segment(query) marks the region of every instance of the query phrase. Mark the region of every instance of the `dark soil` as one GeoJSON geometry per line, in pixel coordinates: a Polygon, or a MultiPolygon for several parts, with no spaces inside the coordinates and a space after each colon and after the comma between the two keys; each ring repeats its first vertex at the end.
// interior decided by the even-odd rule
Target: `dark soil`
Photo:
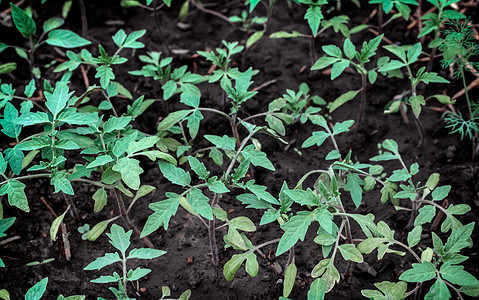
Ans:
{"type": "MultiPolygon", "coordinates": [[[[6,266],[0,273],[0,288],[6,288],[14,299],[22,298],[27,289],[43,278],[48,277],[49,282],[45,299],[55,299],[59,295],[86,294],[88,299],[111,298],[112,294],[104,285],[89,283],[90,279],[113,272],[114,266],[98,272],[82,270],[96,258],[114,250],[104,234],[95,242],[84,241],[76,229],[86,223],[93,225],[119,213],[112,197],[101,213],[93,213],[92,196],[96,189],[76,184],[74,201],[81,219],[76,221],[70,214],[65,217],[72,257],[66,261],[62,240],[52,241],[49,236],[49,229],[54,217],[39,198],[43,197],[58,215],[68,207],[63,198],[54,194],[47,180],[26,181],[31,212],[25,213],[9,206],[4,198],[5,217],[15,216],[17,220],[7,234],[18,239],[0,246],[1,254],[6,266]],[[54,258],[53,262],[39,266],[27,267],[26,263],[54,258]]],[[[429,103],[420,116],[427,138],[422,148],[417,148],[418,135],[410,114],[410,124],[405,124],[400,115],[383,115],[385,104],[408,87],[407,80],[380,78],[374,86],[367,89],[368,105],[363,126],[337,138],[342,153],[352,151],[354,160],[366,162],[377,153],[377,144],[386,139],[396,139],[406,164],[419,163],[420,171],[416,179],[424,182],[433,171],[441,174],[440,183],[453,185],[448,200],[451,204],[467,203],[473,210],[460,218],[464,224],[475,221],[479,216],[479,163],[472,158],[472,144],[447,131],[439,113],[427,107],[440,107],[438,103],[429,103]]],[[[221,267],[217,269],[211,264],[207,231],[198,219],[179,208],[178,214],[172,218],[168,231],[160,230],[149,236],[156,248],[168,251],[161,258],[139,264],[153,271],[138,283],[141,290],[134,297],[141,299],[160,299],[162,286],[169,285],[175,298],[188,289],[192,290],[192,299],[278,299],[282,294],[282,278],[287,255],[275,258],[276,245],[263,248],[266,258],[257,257],[261,267],[256,278],[249,277],[242,266],[231,283],[224,279],[221,267]]],[[[252,66],[261,72],[254,78],[254,87],[273,79],[277,81],[265,87],[243,109],[240,115],[245,116],[266,110],[270,101],[281,96],[288,89],[297,90],[300,82],[308,82],[313,94],[331,100],[348,91],[360,89],[360,77],[347,72],[333,82],[328,75],[310,75],[309,40],[300,38],[273,40],[265,37],[247,56],[245,67],[252,66]]],[[[175,56],[174,65],[189,65],[189,69],[205,75],[210,65],[202,59],[192,56],[198,50],[210,50],[221,46],[221,40],[231,41],[244,39],[244,34],[220,19],[192,8],[183,26],[179,28],[177,17],[181,3],[174,1],[173,7],[159,11],[159,20],[171,49],[184,50],[184,54],[175,56]]],[[[319,148],[300,149],[301,144],[317,127],[296,124],[288,129],[285,141],[297,140],[289,149],[283,144],[269,137],[261,137],[262,146],[277,169],[274,173],[257,167],[254,174],[256,182],[267,186],[270,193],[277,195],[284,180],[292,187],[308,171],[329,166],[324,156],[333,148],[329,141],[319,148]]],[[[121,27],[127,31],[147,29],[148,33],[142,40],[147,47],[138,51],[164,51],[152,14],[140,8],[121,8],[118,1],[85,1],[89,28],[88,37],[95,45],[100,43],[111,53],[116,49],[110,37],[121,27]]],[[[373,283],[386,280],[397,281],[400,274],[414,262],[410,254],[403,257],[390,254],[378,262],[374,251],[362,265],[353,264],[352,276],[344,279],[327,295],[326,299],[359,299],[361,289],[374,288],[373,283]]],[[[321,248],[312,241],[318,228],[312,225],[305,240],[294,247],[298,275],[290,299],[305,299],[311,281],[310,271],[322,259],[321,248]]],[[[353,202],[345,199],[347,211],[376,214],[376,221],[385,220],[396,233],[396,238],[406,240],[409,214],[394,209],[390,204],[380,205],[378,189],[364,195],[364,203],[356,211],[353,202]]],[[[147,196],[138,201],[130,215],[134,223],[141,229],[151,211],[147,204],[164,199],[164,192],[176,190],[162,178],[157,165],[144,161],[143,181],[158,188],[154,196],[147,196]]],[[[161,93],[160,86],[150,80],[128,75],[126,71],[139,69],[140,62],[126,53],[129,63],[116,69],[117,79],[137,96],[156,97],[161,93]]],[[[288,9],[285,1],[278,1],[271,24],[271,33],[279,30],[309,32],[303,8],[288,9]]],[[[201,138],[205,134],[230,134],[229,126],[214,116],[205,114],[195,148],[208,146],[201,138]]],[[[385,35],[396,44],[414,43],[417,30],[407,31],[407,22],[393,21],[385,30],[385,35]]],[[[154,135],[157,122],[167,114],[161,104],[155,104],[135,124],[136,128],[154,135]]],[[[258,211],[244,208],[232,195],[221,199],[221,206],[233,217],[243,215],[248,216],[258,225],[262,214],[258,211]]],[[[360,10],[348,2],[343,4],[342,12],[351,18],[350,27],[361,24],[375,8],[365,2],[360,10]]],[[[256,244],[279,238],[282,232],[276,223],[259,227],[249,238],[256,244]]],[[[211,4],[210,8],[229,16],[241,14],[243,1],[205,1],[211,4]]],[[[202,107],[220,107],[221,95],[219,87],[212,85],[202,85],[202,107]]],[[[332,113],[333,122],[357,118],[359,97],[332,113]]],[[[49,0],[44,6],[34,5],[41,21],[60,13],[62,4],[49,0]]],[[[317,54],[321,55],[321,45],[341,44],[342,36],[328,29],[316,42],[317,54]]],[[[447,93],[451,95],[462,89],[456,81],[451,85],[430,85],[423,91],[426,95],[447,93]]],[[[19,60],[19,70],[14,72],[15,78],[1,78],[5,82],[22,85],[29,81],[28,66],[19,60]]],[[[465,269],[474,275],[479,274],[477,242],[473,248],[463,250],[470,257],[465,269]]],[[[81,33],[80,9],[75,2],[65,27],[81,33]]],[[[16,30],[1,26],[2,41],[20,46],[23,42],[16,30]]],[[[217,233],[222,266],[237,251],[223,248],[223,230],[217,233]]],[[[39,49],[38,65],[48,63],[57,55],[47,45],[39,49]]],[[[71,89],[80,94],[85,88],[80,72],[73,73],[71,89]]],[[[357,45],[374,37],[372,33],[365,31],[353,36],[352,40],[357,45]]],[[[6,61],[17,61],[12,51],[5,51],[1,57],[6,61]]],[[[44,71],[47,78],[54,80],[60,76],[49,69],[44,71]]],[[[170,109],[181,108],[177,97],[171,100],[170,109]]],[[[131,246],[144,247],[143,243],[134,235],[131,246]]],[[[434,71],[448,77],[436,61],[434,71]]],[[[120,110],[128,105],[125,99],[117,99],[120,110]]],[[[344,272],[345,264],[337,258],[338,271],[344,272]]],[[[386,164],[388,172],[398,167],[396,162],[386,164]]],[[[264,9],[259,5],[254,14],[265,15],[264,9]]],[[[477,229],[472,236],[473,241],[479,241],[479,234],[477,229]]],[[[459,98],[458,108],[465,106],[465,99],[459,98]]],[[[424,240],[420,246],[431,246],[431,240],[424,240]]],[[[91,83],[96,82],[91,70],[88,76],[91,83]]],[[[12,141],[2,140],[0,147],[12,141]]],[[[120,218],[116,223],[127,226],[120,218]]],[[[234,63],[241,64],[239,55],[234,63]]],[[[422,292],[424,296],[428,289],[427,285],[422,292]]]]}

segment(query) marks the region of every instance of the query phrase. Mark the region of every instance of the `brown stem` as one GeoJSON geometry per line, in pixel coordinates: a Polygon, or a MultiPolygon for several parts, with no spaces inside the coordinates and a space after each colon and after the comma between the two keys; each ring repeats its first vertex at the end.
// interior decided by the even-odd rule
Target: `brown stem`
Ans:
{"type": "Polygon", "coordinates": [[[82,25],[82,35],[83,37],[87,37],[88,35],[88,26],[86,12],[84,1],[85,0],[80,0],[79,2],[81,15],[82,25]]]}
{"type": "Polygon", "coordinates": [[[71,197],[67,196],[69,195],[64,194],[64,197],[67,204],[71,209],[70,211],[72,212],[73,216],[77,222],[78,221],[80,220],[80,217],[77,210],[75,205],[71,198],[71,197]]]}
{"type": "Polygon", "coordinates": [[[413,201],[412,206],[411,215],[408,223],[406,227],[407,230],[411,230],[414,226],[414,223],[417,215],[418,207],[417,202],[415,201],[413,201]]]}
{"type": "MultiPolygon", "coordinates": [[[[141,236],[141,232],[134,224],[130,219],[127,213],[124,201],[120,191],[115,188],[111,190],[114,192],[115,199],[116,198],[120,213],[129,228],[132,229],[135,234],[139,237],[141,236]]],[[[140,238],[148,248],[155,248],[154,244],[146,237],[142,237],[144,238],[140,238]]]]}
{"type": "Polygon", "coordinates": [[[171,50],[163,32],[160,22],[159,18],[157,1],[155,1],[154,15],[155,23],[156,26],[159,34],[160,39],[163,45],[166,55],[169,56],[171,55],[171,50]]]}
{"type": "Polygon", "coordinates": [[[358,128],[360,127],[362,123],[363,115],[365,114],[366,98],[366,87],[367,83],[366,79],[367,79],[366,74],[363,74],[362,77],[362,83],[361,98],[361,102],[359,111],[358,122],[358,128]]]}
{"type": "MultiPolygon", "coordinates": [[[[216,241],[215,228],[215,216],[213,216],[213,220],[209,220],[208,229],[209,241],[211,256],[212,262],[214,266],[218,266],[219,264],[219,260],[218,249],[216,241]]],[[[219,194],[215,193],[211,204],[211,208],[217,204],[219,198],[219,194]]]]}
{"type": "Polygon", "coordinates": [[[418,148],[422,147],[425,137],[424,130],[422,126],[422,124],[419,119],[415,116],[414,117],[415,123],[418,130],[419,138],[418,144],[417,146],[418,148]]]}

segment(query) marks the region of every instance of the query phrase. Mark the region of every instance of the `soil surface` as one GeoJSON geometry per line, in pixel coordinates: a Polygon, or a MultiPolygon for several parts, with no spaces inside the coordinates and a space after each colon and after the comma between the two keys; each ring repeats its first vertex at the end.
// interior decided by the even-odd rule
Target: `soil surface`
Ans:
{"type": "MultiPolygon", "coordinates": [[[[54,194],[47,179],[26,182],[31,213],[25,213],[10,207],[3,198],[5,217],[17,217],[16,222],[6,233],[16,239],[0,246],[0,255],[7,266],[0,272],[0,288],[6,288],[14,299],[22,298],[28,289],[44,277],[50,278],[44,299],[55,299],[59,295],[85,294],[89,300],[98,297],[113,298],[107,286],[88,282],[100,275],[112,274],[116,267],[110,267],[97,272],[82,270],[94,259],[114,250],[104,233],[96,242],[83,241],[77,228],[87,223],[91,226],[119,213],[112,197],[102,212],[94,214],[92,196],[96,189],[76,184],[74,202],[81,219],[68,215],[64,219],[69,233],[71,259],[66,261],[62,240],[52,241],[49,236],[49,229],[54,217],[43,202],[47,203],[59,215],[68,207],[64,198],[54,194]],[[39,266],[25,266],[30,262],[48,259],[56,260],[39,266]]],[[[368,101],[365,120],[362,126],[338,137],[338,143],[343,155],[352,150],[354,160],[366,162],[377,153],[377,144],[386,139],[395,139],[407,166],[417,162],[421,169],[415,179],[424,182],[432,172],[441,173],[440,184],[449,184],[453,187],[447,201],[452,204],[467,203],[473,210],[459,219],[465,224],[479,219],[479,166],[477,159],[472,160],[472,143],[446,131],[440,113],[428,107],[443,107],[438,103],[429,103],[420,116],[426,135],[424,146],[417,148],[418,136],[411,114],[407,125],[399,114],[387,115],[383,113],[386,103],[409,87],[407,79],[387,79],[380,77],[375,85],[367,89],[368,101]]],[[[192,299],[278,299],[282,294],[282,278],[287,255],[275,257],[276,244],[263,248],[264,258],[258,256],[259,272],[255,278],[249,277],[242,266],[232,282],[226,281],[222,274],[222,266],[238,251],[223,248],[223,229],[217,232],[221,265],[217,270],[210,262],[208,232],[197,218],[180,209],[171,220],[168,231],[161,229],[149,236],[156,248],[168,251],[163,257],[137,265],[152,269],[151,273],[140,281],[136,295],[133,286],[129,286],[132,296],[139,299],[160,299],[162,286],[169,285],[175,298],[189,288],[192,292],[192,299]]],[[[260,71],[254,78],[254,88],[274,79],[245,105],[240,113],[242,117],[266,110],[270,101],[279,97],[288,89],[297,90],[300,83],[305,82],[311,87],[311,94],[331,100],[348,91],[360,89],[361,83],[358,75],[348,72],[332,82],[327,74],[310,74],[309,39],[275,39],[263,38],[249,53],[242,68],[252,67],[260,71]]],[[[221,40],[233,41],[245,39],[245,34],[218,17],[191,8],[186,21],[179,23],[177,17],[182,1],[174,1],[172,7],[160,9],[158,21],[173,52],[175,66],[188,65],[191,71],[205,75],[211,64],[193,55],[199,50],[211,50],[221,46],[221,40]]],[[[324,156],[334,147],[328,141],[321,147],[301,148],[301,144],[317,128],[299,123],[287,128],[286,141],[297,141],[289,147],[267,136],[259,137],[262,147],[276,168],[275,173],[256,167],[253,178],[259,183],[268,186],[268,191],[277,196],[284,180],[291,187],[308,171],[329,166],[324,156]]],[[[121,8],[118,1],[85,1],[88,25],[88,37],[94,45],[101,44],[111,53],[116,49],[110,37],[122,27],[127,32],[147,28],[147,35],[141,40],[147,46],[137,52],[164,51],[153,14],[141,8],[121,8]]],[[[403,257],[390,254],[378,262],[374,251],[363,264],[353,264],[352,275],[344,279],[327,295],[325,299],[359,299],[361,289],[374,288],[373,283],[386,280],[397,281],[400,274],[414,262],[410,254],[403,257]]],[[[300,241],[294,249],[298,274],[290,299],[305,299],[312,279],[309,272],[322,259],[321,248],[313,242],[317,228],[314,224],[309,230],[304,243],[300,241]]],[[[363,214],[374,213],[377,221],[384,220],[396,231],[396,238],[405,241],[409,216],[406,212],[396,211],[390,203],[381,205],[378,189],[364,194],[364,203],[356,210],[351,200],[345,200],[346,210],[363,214]]],[[[140,199],[130,213],[132,221],[141,229],[151,212],[147,204],[164,199],[164,192],[178,190],[162,177],[157,165],[144,160],[142,182],[158,187],[155,194],[140,199]]],[[[311,32],[304,18],[305,8],[295,5],[290,10],[285,1],[278,1],[272,16],[270,32],[295,30],[306,33],[311,32]]],[[[137,96],[158,98],[161,93],[160,86],[151,80],[128,75],[126,71],[139,69],[140,61],[126,52],[129,62],[116,69],[117,79],[137,96]]],[[[408,22],[395,20],[384,29],[385,35],[395,44],[415,43],[417,28],[407,31],[408,22]]],[[[230,134],[228,123],[206,113],[194,149],[208,146],[208,142],[202,139],[203,134],[230,134]]],[[[167,114],[162,104],[155,104],[135,122],[135,128],[154,135],[157,122],[167,114]]],[[[233,217],[242,215],[249,216],[258,226],[262,215],[259,211],[244,208],[233,195],[221,198],[221,206],[233,217]]],[[[350,27],[363,23],[375,8],[364,2],[360,10],[348,1],[339,13],[350,16],[350,27]]],[[[14,72],[15,77],[1,80],[23,86],[29,81],[28,66],[8,50],[1,54],[4,61],[18,61],[19,69],[14,72]]],[[[228,16],[239,15],[245,9],[242,1],[205,1],[209,8],[228,16]]],[[[248,236],[255,245],[281,237],[281,229],[275,223],[259,227],[254,234],[248,236]]],[[[221,89],[215,85],[201,84],[202,107],[221,107],[221,89]]],[[[357,120],[359,97],[335,111],[331,117],[334,122],[351,119],[357,120]]],[[[51,0],[34,6],[40,21],[61,13],[61,4],[51,0]]],[[[452,95],[461,89],[460,83],[451,79],[452,85],[431,84],[422,92],[426,95],[446,93],[452,95]]],[[[342,44],[342,36],[329,29],[316,40],[316,55],[321,56],[321,45],[342,44]]],[[[477,277],[479,272],[478,243],[463,253],[470,256],[465,269],[477,277]]],[[[81,33],[80,9],[76,0],[66,22],[66,28],[81,33]]],[[[2,41],[21,46],[24,42],[16,30],[1,25],[2,41]]],[[[37,65],[46,64],[60,55],[45,45],[38,52],[37,65]]],[[[70,88],[80,94],[86,89],[81,73],[77,70],[73,74],[70,88]]],[[[352,41],[357,45],[374,37],[373,33],[366,30],[353,36],[352,41]]],[[[60,76],[52,68],[43,70],[45,77],[56,81],[60,76]]],[[[170,111],[183,107],[176,95],[170,101],[170,111]]],[[[448,79],[450,73],[441,70],[437,60],[432,69],[448,79]]],[[[137,237],[132,236],[132,247],[145,247],[137,237]]],[[[398,167],[397,162],[386,163],[387,173],[398,167]]],[[[117,98],[119,110],[126,107],[128,100],[117,98]]],[[[259,4],[254,14],[264,16],[265,9],[259,4]]],[[[465,99],[459,98],[456,108],[464,110],[465,99]]],[[[338,259],[338,271],[344,272],[346,265],[338,259]]],[[[479,230],[474,230],[472,241],[479,241],[479,230]]],[[[97,82],[91,69],[88,75],[91,83],[97,82]]],[[[241,65],[241,56],[235,56],[234,64],[241,65]]],[[[431,245],[431,240],[425,239],[420,246],[431,245]]],[[[1,146],[6,147],[9,142],[2,137],[1,146]]],[[[126,228],[126,224],[119,218],[116,223],[126,228]]],[[[426,284],[422,291],[423,295],[430,289],[426,284]]],[[[377,25],[374,16],[369,23],[377,25]]],[[[94,101],[101,101],[100,95],[96,95],[94,101]]],[[[217,176],[223,171],[216,169],[217,176]]],[[[423,63],[413,66],[418,69],[423,63]]]]}

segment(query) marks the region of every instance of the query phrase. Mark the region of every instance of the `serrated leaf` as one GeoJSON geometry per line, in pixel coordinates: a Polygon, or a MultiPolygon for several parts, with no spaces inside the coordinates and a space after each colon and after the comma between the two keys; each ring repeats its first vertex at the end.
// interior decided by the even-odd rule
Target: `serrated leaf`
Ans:
{"type": "Polygon", "coordinates": [[[117,249],[123,254],[124,254],[130,245],[130,238],[132,233],[132,229],[127,232],[120,226],[116,224],[113,224],[110,229],[110,233],[107,233],[107,237],[108,236],[110,240],[109,242],[117,249]]]}
{"type": "Polygon", "coordinates": [[[121,262],[122,261],[117,251],[113,253],[107,253],[103,256],[96,259],[85,267],[84,270],[99,270],[107,266],[117,262],[121,262]]]}
{"type": "Polygon", "coordinates": [[[112,170],[120,173],[123,181],[128,187],[134,190],[138,190],[141,183],[140,179],[140,175],[145,171],[139,166],[139,160],[133,159],[126,157],[122,157],[112,168],[112,170]]]}
{"type": "Polygon", "coordinates": [[[305,236],[307,231],[313,219],[313,214],[310,212],[300,211],[287,222],[280,227],[286,232],[281,237],[276,253],[276,257],[282,254],[288,250],[296,244],[298,240],[304,241],[305,236]]]}
{"type": "Polygon", "coordinates": [[[436,270],[435,265],[429,262],[425,261],[422,263],[413,263],[412,266],[413,268],[405,271],[405,272],[400,275],[399,279],[408,282],[424,282],[432,279],[436,277],[436,270]]]}
{"type": "Polygon", "coordinates": [[[189,174],[182,169],[174,166],[170,163],[161,161],[159,163],[160,170],[165,177],[167,179],[174,184],[180,185],[181,186],[185,186],[190,184],[191,182],[191,178],[189,174]]]}
{"type": "Polygon", "coordinates": [[[152,203],[148,206],[153,210],[156,211],[151,215],[148,218],[141,233],[141,237],[145,237],[158,229],[162,224],[165,230],[167,230],[169,222],[172,216],[176,214],[178,207],[180,203],[180,198],[176,197],[172,197],[158,202],[152,203]]]}

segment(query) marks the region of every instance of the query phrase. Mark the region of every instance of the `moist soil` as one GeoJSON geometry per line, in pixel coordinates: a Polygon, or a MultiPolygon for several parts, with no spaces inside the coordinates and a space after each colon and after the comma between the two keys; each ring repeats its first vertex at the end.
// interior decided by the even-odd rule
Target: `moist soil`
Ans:
{"type": "MultiPolygon", "coordinates": [[[[63,196],[55,195],[47,179],[26,182],[31,213],[25,213],[9,206],[4,200],[5,217],[17,217],[16,223],[6,232],[15,239],[0,246],[1,256],[7,266],[0,272],[0,288],[6,288],[14,299],[22,298],[28,289],[43,278],[48,277],[49,281],[44,299],[55,299],[59,295],[85,294],[90,299],[113,297],[106,285],[89,283],[90,280],[119,270],[111,266],[98,272],[82,270],[94,259],[114,250],[104,233],[96,242],[82,240],[77,228],[87,223],[91,226],[119,213],[112,196],[101,213],[94,213],[92,196],[96,188],[74,184],[76,195],[72,200],[80,217],[65,216],[71,259],[66,261],[62,240],[51,241],[49,229],[54,217],[44,203],[48,204],[56,214],[60,214],[68,207],[63,196]],[[42,265],[26,266],[29,262],[42,261],[49,258],[56,260],[42,265]]],[[[451,204],[467,203],[473,209],[460,219],[464,224],[475,221],[479,216],[479,163],[472,156],[472,143],[449,133],[439,113],[429,107],[443,108],[440,103],[428,103],[420,117],[426,135],[424,145],[418,149],[418,135],[410,112],[408,125],[399,114],[387,115],[383,113],[386,103],[409,87],[406,79],[386,79],[380,77],[374,86],[368,86],[366,116],[362,126],[337,137],[342,154],[352,151],[354,160],[366,162],[377,153],[377,144],[386,139],[395,139],[406,164],[419,163],[420,173],[415,177],[424,183],[432,172],[441,173],[440,185],[448,184],[453,187],[447,199],[451,204]]],[[[175,298],[189,288],[192,292],[192,299],[278,299],[282,294],[282,281],[288,254],[275,258],[276,245],[263,248],[263,257],[258,256],[259,274],[252,279],[241,266],[233,281],[227,282],[222,274],[222,266],[238,251],[223,248],[224,228],[217,231],[221,267],[212,266],[207,231],[197,218],[180,209],[172,219],[167,232],[162,228],[149,236],[156,248],[168,253],[155,260],[138,262],[138,266],[151,268],[152,272],[135,286],[129,286],[130,296],[140,299],[160,299],[162,286],[169,286],[175,298]]],[[[244,69],[250,66],[260,71],[254,78],[253,88],[273,80],[242,108],[241,117],[265,111],[269,103],[283,94],[288,89],[297,90],[300,83],[305,82],[311,87],[311,94],[331,100],[348,91],[361,88],[360,78],[351,71],[331,82],[328,74],[310,73],[309,39],[275,39],[264,38],[250,51],[242,67],[240,55],[232,62],[244,69]]],[[[221,46],[221,41],[243,40],[246,35],[220,18],[191,8],[187,19],[180,23],[177,18],[181,3],[174,2],[171,8],[162,8],[158,13],[158,21],[173,53],[175,66],[188,65],[191,71],[206,75],[211,64],[194,54],[199,50],[211,50],[221,46]]],[[[324,156],[333,148],[328,141],[321,147],[301,148],[301,144],[317,127],[297,123],[287,128],[285,138],[290,147],[266,135],[259,138],[262,147],[276,168],[275,172],[254,168],[254,179],[260,184],[266,185],[270,193],[277,195],[284,180],[291,187],[308,171],[329,166],[324,156]]],[[[122,27],[127,32],[142,29],[148,29],[142,42],[147,46],[137,52],[164,51],[153,13],[140,8],[121,8],[118,1],[85,1],[88,26],[88,37],[94,45],[101,44],[111,53],[116,49],[110,37],[122,27]]],[[[410,254],[403,257],[390,254],[378,262],[374,251],[363,264],[353,264],[351,276],[342,279],[325,299],[361,299],[361,289],[372,289],[375,282],[397,281],[400,274],[414,262],[410,254]]],[[[396,211],[391,204],[381,205],[378,188],[364,195],[363,203],[357,210],[348,195],[344,195],[347,211],[364,214],[374,213],[377,221],[384,219],[396,233],[396,239],[406,241],[409,216],[406,212],[396,211]]],[[[313,241],[317,227],[312,225],[304,241],[293,247],[298,273],[290,299],[306,299],[311,279],[310,272],[322,258],[321,249],[313,241]]],[[[151,212],[147,204],[164,199],[164,192],[178,190],[162,177],[157,165],[146,160],[141,162],[145,172],[142,176],[143,183],[157,186],[156,194],[141,198],[130,213],[130,218],[141,230],[151,212]]],[[[130,61],[116,69],[117,79],[135,95],[158,98],[161,93],[160,86],[151,80],[128,75],[126,71],[140,69],[140,61],[127,51],[123,54],[130,61]]],[[[285,1],[278,1],[272,16],[270,32],[296,30],[307,33],[309,29],[304,17],[305,9],[295,5],[290,10],[285,1]]],[[[408,21],[394,21],[384,29],[385,35],[396,44],[414,44],[418,29],[407,30],[408,21]]],[[[230,134],[229,124],[206,113],[194,149],[208,147],[208,142],[202,139],[203,134],[230,134]]],[[[160,103],[154,105],[135,121],[134,127],[153,135],[159,120],[168,114],[160,103]]],[[[243,215],[249,217],[258,225],[263,212],[244,208],[232,194],[222,198],[220,204],[232,218],[243,215]]],[[[350,27],[364,23],[374,8],[365,2],[360,9],[344,2],[340,13],[350,16],[350,27]]],[[[276,223],[263,226],[248,236],[255,245],[280,237],[282,232],[276,223]]],[[[209,8],[228,16],[239,15],[244,8],[241,1],[205,1],[209,8]]],[[[203,107],[221,108],[221,92],[218,86],[201,84],[203,107]]],[[[12,78],[1,78],[18,86],[29,81],[28,66],[8,51],[2,53],[7,61],[18,61],[19,67],[12,78]]],[[[357,120],[360,100],[356,98],[331,114],[333,122],[351,119],[357,120]]],[[[316,55],[321,55],[321,45],[342,44],[342,36],[329,29],[316,40],[316,55]]],[[[49,1],[42,6],[38,4],[34,7],[41,21],[61,12],[61,3],[49,1]]],[[[446,93],[452,95],[462,88],[456,81],[451,85],[431,84],[421,92],[427,95],[446,93]]],[[[75,2],[65,27],[81,34],[82,25],[79,5],[75,2]]],[[[466,270],[475,275],[479,274],[477,243],[463,252],[471,257],[466,263],[466,270]]],[[[20,46],[24,42],[16,30],[1,25],[2,41],[20,46]]],[[[47,46],[38,51],[37,65],[44,65],[60,55],[47,46]]],[[[86,87],[79,70],[73,73],[71,89],[80,94],[86,87]]],[[[357,45],[374,37],[373,33],[366,30],[353,36],[352,41],[357,45]]],[[[168,104],[169,111],[183,108],[176,96],[168,104]]],[[[47,79],[56,80],[61,76],[50,69],[43,70],[47,79]]],[[[118,110],[125,109],[130,100],[116,98],[118,110]]],[[[440,69],[437,60],[432,70],[449,79],[449,73],[440,69]]],[[[131,247],[144,247],[142,241],[133,234],[131,247]]],[[[399,167],[397,162],[386,163],[387,173],[399,167]]],[[[338,258],[336,266],[342,274],[347,266],[338,258]]],[[[465,99],[460,98],[456,107],[465,111],[465,99]]],[[[254,12],[258,15],[266,15],[260,4],[254,12]]],[[[419,246],[431,246],[432,242],[427,237],[419,246]]],[[[479,230],[474,230],[472,241],[479,241],[479,230]]],[[[363,238],[357,227],[352,229],[356,238],[363,238]]],[[[90,83],[96,82],[91,69],[88,74],[90,83]]],[[[4,148],[12,141],[2,140],[0,145],[4,148]]],[[[426,284],[420,292],[424,295],[430,289],[426,284]]],[[[126,228],[127,224],[118,218],[117,223],[126,228]]],[[[92,97],[99,103],[102,99],[99,94],[92,97]]],[[[376,16],[369,23],[376,25],[376,16]]],[[[217,176],[223,171],[217,168],[217,176]]]]}

